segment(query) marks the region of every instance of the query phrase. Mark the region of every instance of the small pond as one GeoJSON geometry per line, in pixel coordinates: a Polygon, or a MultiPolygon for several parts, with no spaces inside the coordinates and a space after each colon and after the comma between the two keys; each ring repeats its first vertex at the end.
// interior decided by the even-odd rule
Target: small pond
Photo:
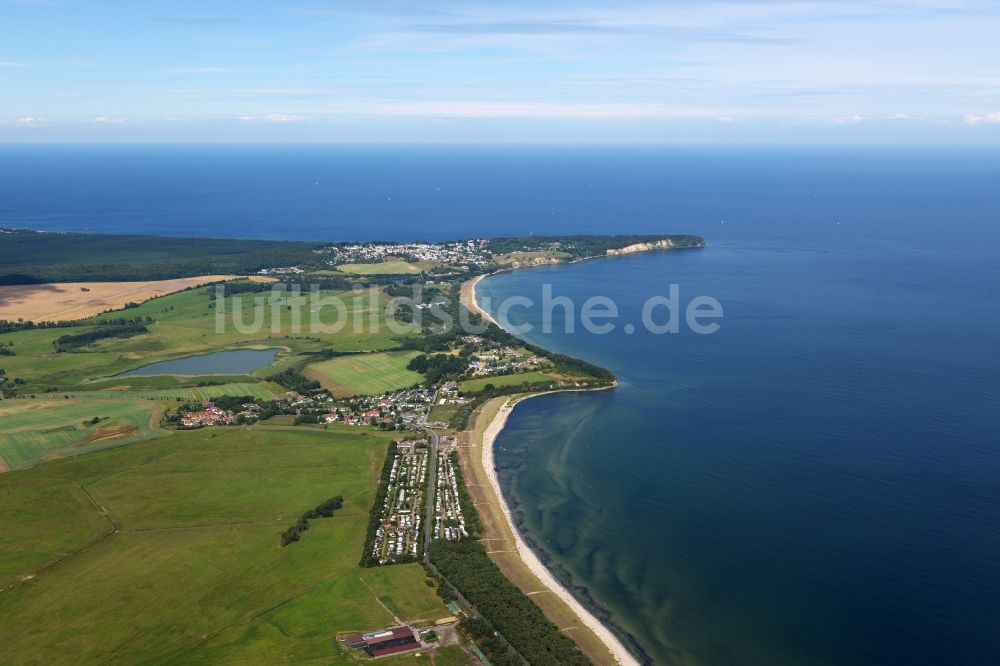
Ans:
{"type": "Polygon", "coordinates": [[[119,376],[154,375],[228,375],[249,374],[254,370],[264,367],[272,362],[278,351],[277,349],[257,350],[244,349],[217,352],[203,355],[192,356],[149,364],[120,374],[119,376]]]}

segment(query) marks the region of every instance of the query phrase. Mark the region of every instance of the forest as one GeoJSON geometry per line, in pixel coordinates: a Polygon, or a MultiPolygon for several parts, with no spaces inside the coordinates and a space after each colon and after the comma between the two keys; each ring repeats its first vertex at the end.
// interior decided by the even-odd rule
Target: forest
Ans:
{"type": "Polygon", "coordinates": [[[52,342],[58,352],[64,352],[73,351],[101,339],[114,338],[126,338],[149,332],[147,326],[139,321],[135,322],[107,325],[97,327],[81,333],[63,335],[52,342]]]}
{"type": "Polygon", "coordinates": [[[319,245],[306,242],[166,237],[64,233],[46,233],[22,230],[0,230],[0,285],[35,284],[51,282],[106,281],[145,281],[215,274],[252,274],[262,269],[296,265],[315,261],[313,252],[319,245]]]}
{"type": "Polygon", "coordinates": [[[439,572],[469,600],[489,623],[533,666],[564,666],[585,665],[590,663],[574,642],[562,633],[525,594],[507,579],[478,542],[472,541],[447,542],[438,540],[430,547],[430,559],[439,572]]]}

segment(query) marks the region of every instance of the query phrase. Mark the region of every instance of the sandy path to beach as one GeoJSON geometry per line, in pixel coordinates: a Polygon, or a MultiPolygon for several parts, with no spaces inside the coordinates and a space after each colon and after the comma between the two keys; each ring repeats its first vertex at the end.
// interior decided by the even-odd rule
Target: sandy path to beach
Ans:
{"type": "Polygon", "coordinates": [[[495,469],[494,443],[516,403],[530,395],[519,398],[496,398],[477,410],[473,427],[462,433],[460,451],[468,486],[484,526],[484,547],[506,576],[528,595],[562,631],[574,639],[593,663],[638,666],[639,662],[630,654],[618,638],[559,583],[517,531],[508,507],[502,496],[495,469]]]}

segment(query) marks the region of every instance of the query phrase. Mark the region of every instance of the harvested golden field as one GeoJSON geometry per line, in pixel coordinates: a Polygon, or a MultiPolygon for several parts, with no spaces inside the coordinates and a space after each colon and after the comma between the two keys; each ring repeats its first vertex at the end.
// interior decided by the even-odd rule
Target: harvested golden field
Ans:
{"type": "Polygon", "coordinates": [[[212,282],[236,279],[234,275],[206,275],[202,276],[156,281],[130,282],[90,282],[0,286],[0,319],[15,320],[19,318],[35,321],[75,320],[95,315],[105,310],[122,308],[128,302],[140,303],[153,297],[180,291],[186,288],[212,282]]]}

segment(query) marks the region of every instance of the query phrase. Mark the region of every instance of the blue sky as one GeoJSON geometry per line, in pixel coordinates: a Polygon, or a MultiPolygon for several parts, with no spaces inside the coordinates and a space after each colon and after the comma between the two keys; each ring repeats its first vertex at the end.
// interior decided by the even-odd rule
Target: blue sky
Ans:
{"type": "Polygon", "coordinates": [[[971,0],[746,0],[739,2],[646,0],[501,2],[396,0],[193,2],[47,0],[0,0],[0,142],[51,141],[632,142],[1000,143],[1000,3],[971,0]]]}

